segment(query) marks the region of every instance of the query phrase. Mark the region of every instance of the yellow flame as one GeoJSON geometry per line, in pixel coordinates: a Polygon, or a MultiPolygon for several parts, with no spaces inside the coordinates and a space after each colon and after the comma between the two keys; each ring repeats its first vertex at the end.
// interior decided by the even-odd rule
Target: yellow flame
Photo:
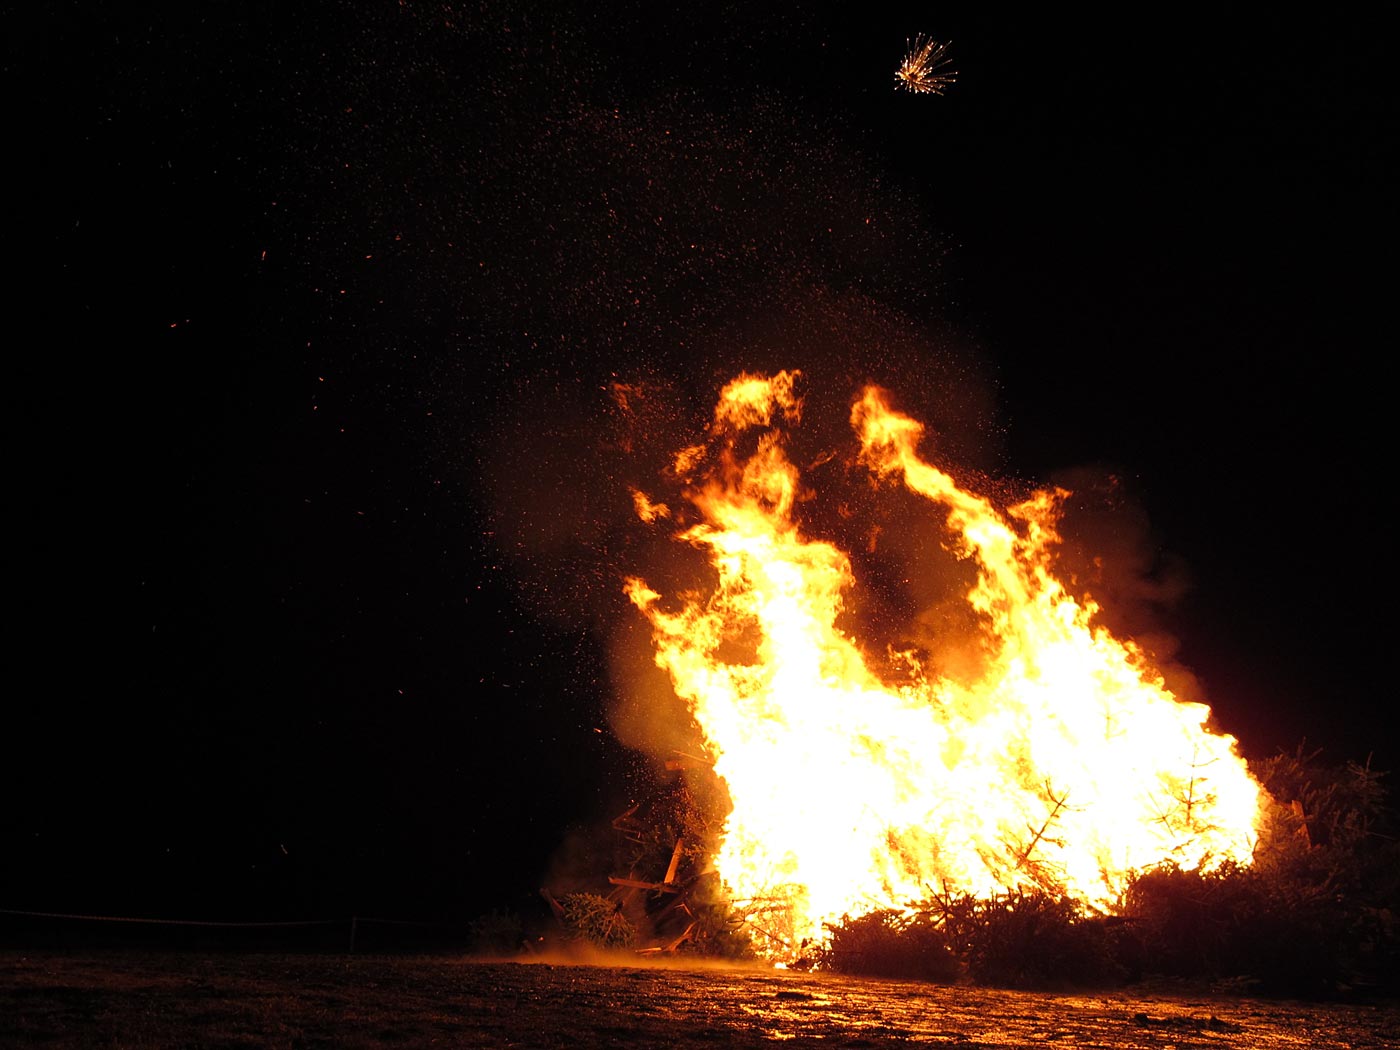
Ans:
{"type": "MultiPolygon", "coordinates": [[[[855,583],[849,558],[833,544],[805,535],[792,516],[800,474],[787,457],[775,419],[791,424],[801,419],[794,372],[768,377],[742,375],[723,389],[711,429],[722,450],[686,495],[701,517],[677,539],[706,551],[718,578],[711,594],[681,593],[672,609],[641,579],[628,580],[627,593],[652,623],[657,660],[695,716],[733,801],[715,864],[737,905],[764,934],[768,953],[781,958],[822,937],[824,923],[948,890],[978,894],[1037,887],[1112,909],[1132,872],[1169,860],[1187,868],[1251,860],[1261,795],[1230,737],[1207,730],[1208,707],[1176,699],[1138,649],[1090,623],[1097,607],[1070,596],[1051,572],[1061,490],[1043,491],[1004,512],[917,455],[923,426],[890,408],[881,390],[868,388],[851,410],[860,459],[878,479],[899,484],[941,508],[928,525],[961,557],[974,559],[978,579],[965,598],[978,615],[988,658],[974,681],[944,678],[905,653],[906,676],[897,686],[879,680],[856,641],[837,627],[845,592],[855,583]],[[763,430],[748,455],[738,454],[739,436],[755,427],[763,430]]],[[[677,471],[697,469],[706,459],[692,447],[676,459],[677,471]]]]}

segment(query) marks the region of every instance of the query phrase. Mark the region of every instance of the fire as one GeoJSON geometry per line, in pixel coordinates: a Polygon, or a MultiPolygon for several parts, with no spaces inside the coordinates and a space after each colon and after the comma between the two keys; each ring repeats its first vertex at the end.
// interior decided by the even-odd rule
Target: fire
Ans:
{"type": "Polygon", "coordinates": [[[693,514],[660,515],[652,501],[637,493],[638,514],[649,522],[694,520],[676,539],[706,552],[717,582],[709,593],[683,592],[668,601],[639,578],[628,580],[627,593],[652,624],[657,660],[693,713],[733,803],[714,864],[736,902],[768,937],[767,952],[780,958],[823,936],[823,923],[951,890],[985,896],[1011,888],[1043,888],[1111,910],[1133,872],[1168,860],[1187,868],[1250,861],[1262,797],[1231,737],[1207,729],[1208,707],[1174,697],[1139,649],[1094,624],[1095,604],[1072,597],[1052,573],[1062,489],[1045,491],[1003,510],[918,455],[923,425],[891,409],[882,390],[867,388],[850,413],[860,462],[882,484],[899,484],[930,503],[928,533],[958,557],[974,561],[977,580],[965,597],[980,624],[983,661],[975,674],[945,675],[915,653],[891,654],[903,672],[895,683],[884,680],[859,642],[838,626],[845,596],[856,584],[850,558],[832,543],[806,534],[797,517],[800,473],[785,451],[785,428],[801,424],[796,372],[741,376],[722,390],[707,445],[688,447],[674,461],[693,514]]]}

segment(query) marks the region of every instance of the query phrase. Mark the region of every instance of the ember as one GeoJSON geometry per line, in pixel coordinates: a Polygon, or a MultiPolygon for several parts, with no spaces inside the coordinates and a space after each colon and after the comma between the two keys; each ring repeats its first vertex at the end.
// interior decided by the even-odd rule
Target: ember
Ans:
{"type": "Polygon", "coordinates": [[[939,889],[985,895],[1012,888],[1038,888],[1112,910],[1133,873],[1168,860],[1185,869],[1251,861],[1262,795],[1231,738],[1207,729],[1208,707],[1175,697],[1138,648],[1095,624],[1096,605],[1069,594],[1053,573],[1058,509],[1066,493],[1051,489],[1007,508],[958,485],[950,474],[919,456],[922,424],[891,409],[883,391],[869,387],[851,410],[858,460],[885,489],[897,483],[927,502],[927,536],[976,568],[976,582],[964,596],[980,635],[978,666],[949,675],[933,655],[913,651],[872,658],[869,645],[837,625],[847,595],[858,583],[847,553],[807,532],[797,510],[801,474],[786,454],[787,430],[801,423],[800,374],[741,375],[722,390],[707,444],[686,449],[673,461],[691,513],[653,514],[661,502],[637,493],[638,516],[655,527],[684,525],[676,540],[705,552],[717,577],[709,593],[680,592],[669,601],[640,578],[629,579],[627,593],[652,624],[657,659],[698,723],[733,803],[715,863],[738,909],[749,918],[764,953],[781,960],[822,939],[824,922],[906,904],[939,889]],[[903,670],[892,684],[886,665],[903,670]]]}

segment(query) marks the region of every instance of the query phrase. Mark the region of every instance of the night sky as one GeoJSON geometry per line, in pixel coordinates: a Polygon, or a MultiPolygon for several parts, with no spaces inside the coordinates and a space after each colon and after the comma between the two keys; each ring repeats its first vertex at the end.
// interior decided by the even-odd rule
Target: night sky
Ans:
{"type": "Polygon", "coordinates": [[[1329,12],[1299,24],[1262,5],[1107,21],[1040,6],[1031,14],[975,6],[759,5],[400,3],[187,4],[157,15],[101,4],[17,32],[5,61],[21,118],[11,202],[11,578],[0,907],[209,918],[322,917],[352,913],[460,918],[534,898],[560,842],[644,793],[658,764],[617,727],[616,633],[636,630],[619,579],[649,557],[625,499],[675,448],[696,439],[718,387],[742,369],[803,368],[816,403],[838,404],[868,379],[885,384],[965,471],[1018,483],[1060,481],[1081,493],[1074,543],[1103,548],[1118,623],[1194,674],[1219,723],[1255,758],[1306,743],[1332,761],[1400,762],[1388,717],[1396,572],[1390,516],[1395,200],[1393,77],[1380,26],[1329,12]],[[949,38],[959,79],[942,98],[895,92],[893,74],[909,36],[949,38]],[[650,393],[644,420],[621,420],[607,389],[620,381],[650,393]]]}

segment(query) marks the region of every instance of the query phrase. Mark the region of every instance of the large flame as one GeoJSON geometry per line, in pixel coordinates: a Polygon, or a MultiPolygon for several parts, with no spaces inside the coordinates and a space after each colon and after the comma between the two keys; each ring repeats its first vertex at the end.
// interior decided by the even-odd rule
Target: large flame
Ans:
{"type": "MultiPolygon", "coordinates": [[[[1112,909],[1133,872],[1167,860],[1188,867],[1250,862],[1262,798],[1231,737],[1207,730],[1208,707],[1175,698],[1138,649],[1093,623],[1095,605],[1072,598],[1051,571],[1061,490],[1045,491],[1003,511],[918,455],[922,425],[890,408],[881,390],[868,388],[851,411],[861,464],[943,509],[929,513],[929,536],[976,565],[978,578],[966,597],[984,633],[985,663],[975,675],[942,676],[909,652],[900,684],[883,682],[856,641],[837,627],[845,593],[855,582],[849,557],[830,543],[805,535],[794,516],[800,473],[786,455],[782,425],[801,421],[794,372],[741,376],[723,389],[712,426],[718,456],[696,445],[674,461],[699,520],[677,538],[707,552],[718,579],[711,593],[682,593],[669,603],[640,579],[628,580],[628,594],[652,623],[657,660],[695,716],[733,803],[715,863],[730,892],[770,938],[765,950],[780,957],[823,935],[823,923],[949,890],[981,895],[1034,886],[1112,909]]],[[[637,508],[644,521],[661,521],[667,509],[638,493],[637,508]]]]}

